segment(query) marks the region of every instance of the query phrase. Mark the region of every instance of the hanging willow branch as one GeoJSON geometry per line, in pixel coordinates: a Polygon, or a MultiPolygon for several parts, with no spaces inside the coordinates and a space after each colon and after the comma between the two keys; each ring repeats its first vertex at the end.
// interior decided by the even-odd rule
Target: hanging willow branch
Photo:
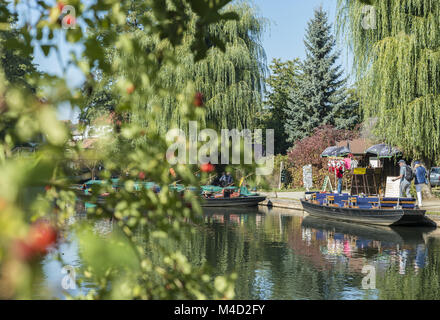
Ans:
{"type": "MultiPolygon", "coordinates": [[[[189,82],[193,83],[195,90],[203,94],[207,111],[203,119],[200,119],[202,126],[208,126],[217,129],[224,128],[251,129],[255,127],[255,114],[262,110],[262,98],[264,91],[264,80],[266,76],[266,56],[261,43],[261,36],[264,30],[265,23],[264,19],[258,17],[254,8],[245,2],[240,2],[225,7],[225,11],[233,11],[239,15],[239,19],[211,25],[208,30],[205,39],[210,49],[205,59],[196,62],[191,47],[197,30],[197,18],[194,14],[190,30],[185,34],[182,45],[171,49],[169,43],[158,38],[147,37],[144,31],[136,27],[129,31],[132,36],[140,39],[144,47],[137,52],[146,52],[145,57],[141,54],[131,57],[133,64],[140,63],[145,59],[154,58],[157,64],[161,63],[162,53],[173,57],[176,61],[175,65],[163,66],[157,75],[164,90],[178,93],[183,91],[189,82]],[[224,48],[218,47],[221,43],[225,44],[224,48]]],[[[169,95],[164,99],[162,94],[157,96],[149,101],[139,101],[136,107],[139,111],[132,119],[147,127],[156,129],[163,132],[173,127],[184,127],[181,121],[181,113],[178,109],[179,104],[174,95],[169,95]],[[154,118],[150,115],[155,112],[154,118]]],[[[132,80],[137,74],[125,75],[132,80]]]]}
{"type": "Polygon", "coordinates": [[[440,2],[435,0],[371,0],[366,2],[373,5],[376,19],[375,29],[365,29],[365,19],[369,19],[365,9],[366,1],[338,0],[338,16],[339,34],[344,36],[354,55],[354,67],[360,86],[361,105],[367,118],[377,118],[375,133],[390,144],[397,145],[410,156],[424,158],[431,161],[440,160],[440,2]]]}

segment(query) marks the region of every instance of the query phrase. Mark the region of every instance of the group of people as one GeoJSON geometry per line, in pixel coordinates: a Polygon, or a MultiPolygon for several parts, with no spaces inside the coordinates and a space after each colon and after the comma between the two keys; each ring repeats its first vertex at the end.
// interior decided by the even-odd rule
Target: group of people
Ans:
{"type": "Polygon", "coordinates": [[[217,185],[223,187],[232,186],[234,182],[233,178],[230,172],[223,172],[220,178],[217,177],[213,183],[213,185],[217,185]]]}
{"type": "MultiPolygon", "coordinates": [[[[400,171],[399,176],[393,179],[394,182],[400,179],[400,192],[399,196],[411,198],[410,188],[413,180],[415,185],[417,195],[418,205],[420,207],[422,207],[422,189],[428,182],[426,177],[427,171],[419,161],[414,161],[414,170],[410,166],[406,164],[405,160],[400,160],[398,163],[400,167],[400,171]]],[[[353,166],[346,160],[352,160],[353,156],[350,154],[345,160],[344,158],[345,164],[341,161],[340,163],[330,165],[329,162],[329,168],[333,167],[332,170],[334,170],[336,174],[338,181],[337,190],[338,194],[342,194],[343,175],[345,170],[353,166]]]]}
{"type": "Polygon", "coordinates": [[[420,207],[422,207],[422,192],[423,186],[427,184],[426,173],[426,169],[421,165],[420,161],[415,161],[415,166],[414,171],[410,166],[406,164],[405,160],[399,160],[400,171],[399,176],[393,179],[394,182],[400,179],[400,198],[405,196],[409,198],[411,197],[410,189],[412,180],[414,180],[417,195],[418,205],[420,207]]]}

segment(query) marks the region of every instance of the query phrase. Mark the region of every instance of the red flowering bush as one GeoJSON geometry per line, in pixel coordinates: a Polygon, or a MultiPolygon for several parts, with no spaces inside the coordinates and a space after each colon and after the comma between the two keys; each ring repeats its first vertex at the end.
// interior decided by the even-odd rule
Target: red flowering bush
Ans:
{"type": "Polygon", "coordinates": [[[290,171],[292,178],[292,186],[296,187],[303,186],[303,174],[302,167],[311,163],[313,170],[313,182],[315,187],[322,185],[325,177],[328,173],[327,162],[329,161],[325,158],[321,158],[321,153],[328,147],[336,145],[338,141],[347,140],[351,140],[357,138],[360,133],[356,130],[339,130],[330,125],[326,125],[315,128],[313,135],[296,142],[291,150],[288,154],[288,158],[290,163],[290,171]]]}

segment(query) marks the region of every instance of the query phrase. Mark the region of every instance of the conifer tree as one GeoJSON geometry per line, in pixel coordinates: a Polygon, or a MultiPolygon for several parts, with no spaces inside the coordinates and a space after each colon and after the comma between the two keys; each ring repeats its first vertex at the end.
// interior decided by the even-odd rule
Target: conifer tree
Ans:
{"type": "Polygon", "coordinates": [[[306,49],[306,58],[301,65],[302,73],[298,80],[297,86],[291,91],[286,110],[285,130],[289,137],[289,142],[294,142],[310,135],[317,126],[324,125],[334,125],[338,129],[351,129],[358,120],[356,105],[347,98],[346,79],[342,77],[343,73],[341,66],[336,64],[339,54],[335,49],[335,40],[333,36],[326,12],[321,7],[315,11],[314,17],[308,24],[304,42],[306,49]]]}

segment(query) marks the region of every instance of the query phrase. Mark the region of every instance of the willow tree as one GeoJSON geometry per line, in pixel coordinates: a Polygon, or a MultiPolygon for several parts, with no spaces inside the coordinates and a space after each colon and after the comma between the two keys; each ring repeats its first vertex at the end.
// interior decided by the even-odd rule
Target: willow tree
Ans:
{"type": "MultiPolygon", "coordinates": [[[[17,88],[29,91],[33,94],[35,89],[28,79],[31,75],[38,76],[36,68],[32,61],[33,57],[31,52],[22,48],[16,48],[6,45],[7,42],[13,40],[19,36],[19,32],[14,28],[17,21],[17,14],[12,14],[8,16],[5,28],[0,29],[0,68],[4,71],[5,80],[13,86],[17,88]]],[[[7,133],[11,134],[11,127],[15,126],[15,121],[4,115],[3,113],[7,108],[5,102],[4,96],[0,95],[0,137],[4,137],[7,133]]],[[[14,141],[15,144],[18,141],[14,141]]]]}
{"type": "MultiPolygon", "coordinates": [[[[264,91],[264,82],[266,71],[266,58],[264,50],[261,44],[261,36],[264,30],[265,21],[257,15],[256,10],[244,0],[224,8],[223,12],[230,11],[236,12],[239,16],[238,20],[223,21],[212,25],[205,31],[204,37],[208,50],[206,58],[199,60],[195,56],[191,48],[195,38],[199,37],[199,31],[196,16],[188,9],[188,15],[193,17],[189,30],[184,34],[182,46],[174,49],[173,56],[177,64],[171,66],[164,66],[157,75],[161,80],[163,88],[171,92],[180,92],[191,81],[196,90],[202,94],[205,107],[207,111],[201,121],[201,125],[216,128],[246,128],[253,129],[256,124],[256,113],[262,109],[262,98],[264,91]]],[[[171,127],[182,126],[178,99],[162,99],[159,94],[156,99],[138,101],[136,113],[132,115],[131,119],[141,123],[147,127],[152,127],[151,113],[160,114],[153,126],[162,132],[167,130],[171,127]]],[[[139,39],[143,46],[138,52],[144,52],[130,58],[133,64],[143,63],[151,58],[160,66],[164,57],[159,54],[151,54],[171,49],[169,43],[157,37],[151,37],[137,21],[141,16],[150,14],[144,8],[140,10],[134,2],[126,30],[120,30],[135,38],[139,39]]],[[[109,60],[113,60],[113,53],[109,53],[109,60]]],[[[135,73],[128,76],[128,78],[137,77],[135,73]]],[[[111,85],[119,85],[111,80],[111,85]]]]}
{"type": "Polygon", "coordinates": [[[375,134],[388,143],[399,146],[409,157],[422,158],[429,164],[440,159],[440,24],[440,2],[429,0],[365,0],[359,1],[339,0],[338,11],[340,32],[344,34],[353,52],[355,69],[360,85],[360,102],[366,118],[375,119],[375,134]]]}
{"type": "MultiPolygon", "coordinates": [[[[166,66],[177,66],[174,49],[184,44],[183,37],[192,20],[181,7],[189,7],[196,17],[198,34],[190,46],[195,57],[202,59],[208,50],[202,35],[212,23],[238,18],[233,12],[221,11],[230,0],[152,0],[136,1],[136,5],[143,6],[150,15],[139,17],[138,23],[149,37],[169,44],[167,49],[144,54],[142,40],[125,31],[130,10],[130,2],[117,0],[99,0],[91,2],[76,0],[69,1],[76,9],[78,26],[68,30],[61,29],[60,23],[62,3],[40,1],[30,4],[26,1],[18,0],[10,3],[0,2],[0,29],[7,28],[11,14],[19,10],[23,12],[36,11],[39,15],[25,15],[16,37],[0,41],[0,45],[17,52],[33,52],[39,47],[47,57],[51,51],[60,58],[60,65],[79,68],[91,86],[91,90],[68,89],[68,78],[47,73],[29,74],[29,82],[37,89],[34,93],[6,80],[4,67],[0,62],[0,96],[4,101],[0,110],[0,119],[8,118],[16,123],[5,136],[0,137],[0,298],[5,299],[30,299],[33,295],[33,288],[38,287],[42,260],[59,241],[71,242],[56,235],[66,228],[66,221],[75,213],[75,194],[71,187],[72,179],[64,168],[84,153],[82,148],[71,145],[67,127],[56,119],[56,109],[59,104],[84,105],[84,93],[107,88],[115,99],[114,112],[136,113],[135,106],[139,101],[177,99],[188,122],[205,110],[192,105],[195,89],[189,84],[180,92],[171,92],[163,88],[159,75],[166,66]],[[12,155],[14,134],[24,142],[34,136],[41,135],[46,137],[36,152],[26,156],[12,155]],[[109,88],[96,86],[93,82],[98,80],[94,68],[101,70],[111,77],[115,85],[109,88]],[[67,53],[59,46],[66,41],[83,48],[81,59],[67,53]],[[101,30],[101,39],[85,33],[85,26],[101,30]],[[115,53],[109,62],[105,47],[115,49],[115,53]],[[153,59],[163,55],[161,65],[153,59]],[[47,41],[56,37],[57,41],[47,41]]],[[[147,142],[134,150],[123,150],[113,157],[112,145],[94,154],[103,165],[100,177],[108,182],[98,186],[93,193],[102,194],[101,187],[111,186],[111,175],[120,173],[120,187],[117,192],[111,187],[105,201],[88,211],[88,216],[115,217],[111,234],[103,238],[90,227],[80,223],[73,225],[81,267],[75,270],[79,292],[75,297],[85,299],[215,299],[233,298],[233,277],[213,277],[206,266],[192,266],[179,250],[169,250],[163,243],[166,238],[181,242],[185,241],[182,229],[190,227],[186,221],[194,221],[202,214],[196,194],[187,191],[183,197],[167,188],[174,179],[170,173],[170,165],[166,160],[168,143],[163,135],[128,122],[115,135],[131,141],[143,135],[147,142]],[[143,176],[160,185],[160,191],[147,188],[134,192],[133,185],[143,176]],[[146,242],[155,246],[145,247],[135,237],[141,230],[146,242]],[[92,290],[81,290],[84,279],[93,284],[92,290]]],[[[199,181],[208,181],[208,175],[204,172],[196,178],[190,166],[176,165],[174,169],[182,184],[199,187],[199,181]]],[[[39,290],[39,297],[50,298],[57,294],[49,290],[39,290]]],[[[54,247],[50,257],[62,262],[61,252],[54,247]]]]}
{"type": "MultiPolygon", "coordinates": [[[[209,30],[210,38],[217,38],[225,43],[226,52],[222,52],[213,42],[209,44],[211,49],[206,59],[195,63],[189,51],[179,54],[182,66],[178,69],[169,70],[166,75],[167,83],[171,88],[176,85],[181,86],[186,82],[194,81],[196,89],[204,95],[206,106],[208,110],[205,121],[207,125],[211,125],[218,128],[253,128],[255,124],[255,114],[262,109],[262,95],[264,88],[266,65],[266,57],[261,44],[261,35],[263,31],[264,21],[257,17],[255,10],[249,5],[244,2],[232,6],[233,10],[238,13],[241,18],[237,21],[229,21],[212,25],[209,30]]],[[[172,113],[175,106],[175,100],[163,103],[164,110],[169,114],[164,114],[164,119],[172,113]]],[[[189,35],[187,40],[191,41],[193,35],[189,35]]]]}

